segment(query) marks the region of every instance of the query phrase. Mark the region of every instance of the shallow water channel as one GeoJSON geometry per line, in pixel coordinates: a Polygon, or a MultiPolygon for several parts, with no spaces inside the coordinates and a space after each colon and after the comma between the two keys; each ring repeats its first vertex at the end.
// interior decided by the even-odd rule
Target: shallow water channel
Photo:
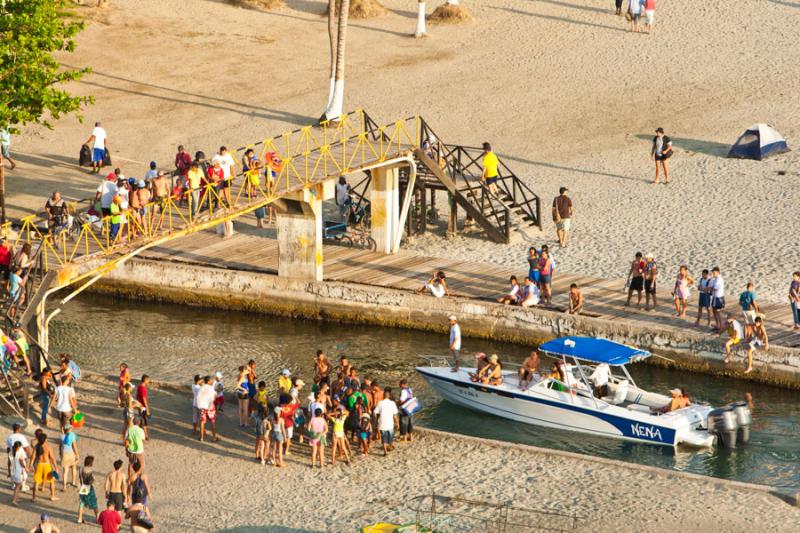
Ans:
{"type": "MultiPolygon", "coordinates": [[[[447,352],[447,336],[426,332],[310,322],[228,311],[219,311],[164,304],[136,303],[91,295],[66,304],[62,314],[51,325],[52,352],[71,352],[85,369],[115,374],[121,361],[129,363],[135,377],[146,372],[158,380],[190,384],[192,375],[223,371],[229,389],[236,379],[236,368],[251,358],[257,360],[259,377],[276,383],[280,370],[287,367],[310,383],[316,349],[325,349],[333,360],[346,353],[362,376],[372,376],[379,384],[396,386],[400,378],[407,376],[424,406],[417,423],[437,429],[552,448],[725,478],[784,487],[800,487],[800,392],[705,375],[689,373],[642,364],[632,365],[629,370],[639,386],[664,393],[674,386],[685,386],[697,401],[720,405],[743,398],[750,391],[754,401],[752,436],[748,445],[734,450],[693,451],[605,439],[518,423],[479,413],[440,400],[414,370],[419,354],[442,354],[447,352]]],[[[520,345],[465,339],[463,352],[495,352],[508,361],[521,362],[531,349],[520,345]]]]}

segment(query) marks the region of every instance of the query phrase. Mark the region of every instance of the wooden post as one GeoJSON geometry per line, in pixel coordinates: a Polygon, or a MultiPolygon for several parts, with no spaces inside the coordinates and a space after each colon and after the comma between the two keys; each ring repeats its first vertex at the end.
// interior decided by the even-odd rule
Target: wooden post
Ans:
{"type": "Polygon", "coordinates": [[[420,208],[421,212],[420,227],[418,231],[422,234],[426,233],[427,225],[427,210],[426,193],[424,180],[419,183],[421,188],[420,201],[420,208]]]}
{"type": "Polygon", "coordinates": [[[450,205],[450,211],[448,223],[447,236],[449,238],[455,237],[457,233],[457,203],[454,196],[448,192],[448,197],[450,205]]]}

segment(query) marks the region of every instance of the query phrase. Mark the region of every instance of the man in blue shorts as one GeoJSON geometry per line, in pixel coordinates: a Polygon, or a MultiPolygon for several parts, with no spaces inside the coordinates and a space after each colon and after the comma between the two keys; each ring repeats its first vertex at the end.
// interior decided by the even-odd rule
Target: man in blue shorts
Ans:
{"type": "Polygon", "coordinates": [[[106,130],[105,131],[100,122],[96,122],[90,137],[84,144],[84,145],[92,147],[92,173],[98,173],[103,165],[106,150],[108,147],[106,130]]]}

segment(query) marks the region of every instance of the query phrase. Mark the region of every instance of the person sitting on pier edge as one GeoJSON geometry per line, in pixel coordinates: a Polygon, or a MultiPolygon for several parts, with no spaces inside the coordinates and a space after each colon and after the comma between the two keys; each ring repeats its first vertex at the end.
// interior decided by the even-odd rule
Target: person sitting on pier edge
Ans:
{"type": "Polygon", "coordinates": [[[441,298],[446,295],[450,297],[450,293],[446,283],[446,274],[442,271],[438,271],[432,275],[426,284],[416,290],[417,293],[424,293],[427,289],[434,297],[441,298]]]}
{"type": "Polygon", "coordinates": [[[472,382],[479,382],[482,374],[484,370],[488,365],[488,359],[486,354],[482,352],[475,353],[476,365],[476,373],[470,373],[469,375],[472,382]]]}
{"type": "Polygon", "coordinates": [[[672,396],[670,402],[656,411],[660,413],[666,413],[690,406],[691,402],[688,394],[684,388],[677,388],[670,391],[672,396]]]}
{"type": "Polygon", "coordinates": [[[520,292],[520,301],[519,305],[526,308],[535,306],[540,303],[540,293],[537,286],[530,277],[526,277],[520,292]]]}
{"type": "Polygon", "coordinates": [[[518,372],[519,378],[519,386],[520,390],[526,390],[531,383],[532,382],[538,382],[541,378],[538,367],[539,367],[539,357],[538,352],[534,350],[523,363],[518,372]]]}
{"type": "Polygon", "coordinates": [[[489,358],[488,363],[478,374],[481,383],[496,386],[501,385],[503,381],[502,372],[502,368],[498,360],[498,356],[496,354],[492,354],[489,358]]]}
{"type": "Polygon", "coordinates": [[[512,275],[510,278],[510,288],[508,293],[497,299],[497,302],[506,305],[518,305],[521,299],[520,286],[516,276],[512,275]]]}

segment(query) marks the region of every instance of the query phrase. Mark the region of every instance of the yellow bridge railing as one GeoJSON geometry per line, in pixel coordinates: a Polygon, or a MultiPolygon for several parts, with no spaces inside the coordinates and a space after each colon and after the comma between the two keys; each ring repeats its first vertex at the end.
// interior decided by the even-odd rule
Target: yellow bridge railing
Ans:
{"type": "MultiPolygon", "coordinates": [[[[287,195],[323,181],[360,170],[420,146],[423,125],[420,117],[415,116],[378,127],[362,109],[341,117],[339,122],[306,127],[236,149],[237,154],[249,149],[258,150],[261,167],[244,173],[237,166],[228,185],[228,193],[222,193],[218,183],[207,183],[197,191],[200,198],[197,206],[192,205],[192,190],[183,190],[181,194],[150,202],[138,209],[128,208],[121,212],[126,222],[114,236],[113,215],[84,222],[69,235],[65,230],[52,235],[37,215],[25,217],[13,243],[15,248],[26,242],[42,241],[44,269],[59,268],[80,262],[81,258],[124,254],[158,241],[163,242],[172,234],[176,238],[240,217],[287,195]]],[[[3,236],[10,237],[10,223],[0,227],[3,236]]]]}

